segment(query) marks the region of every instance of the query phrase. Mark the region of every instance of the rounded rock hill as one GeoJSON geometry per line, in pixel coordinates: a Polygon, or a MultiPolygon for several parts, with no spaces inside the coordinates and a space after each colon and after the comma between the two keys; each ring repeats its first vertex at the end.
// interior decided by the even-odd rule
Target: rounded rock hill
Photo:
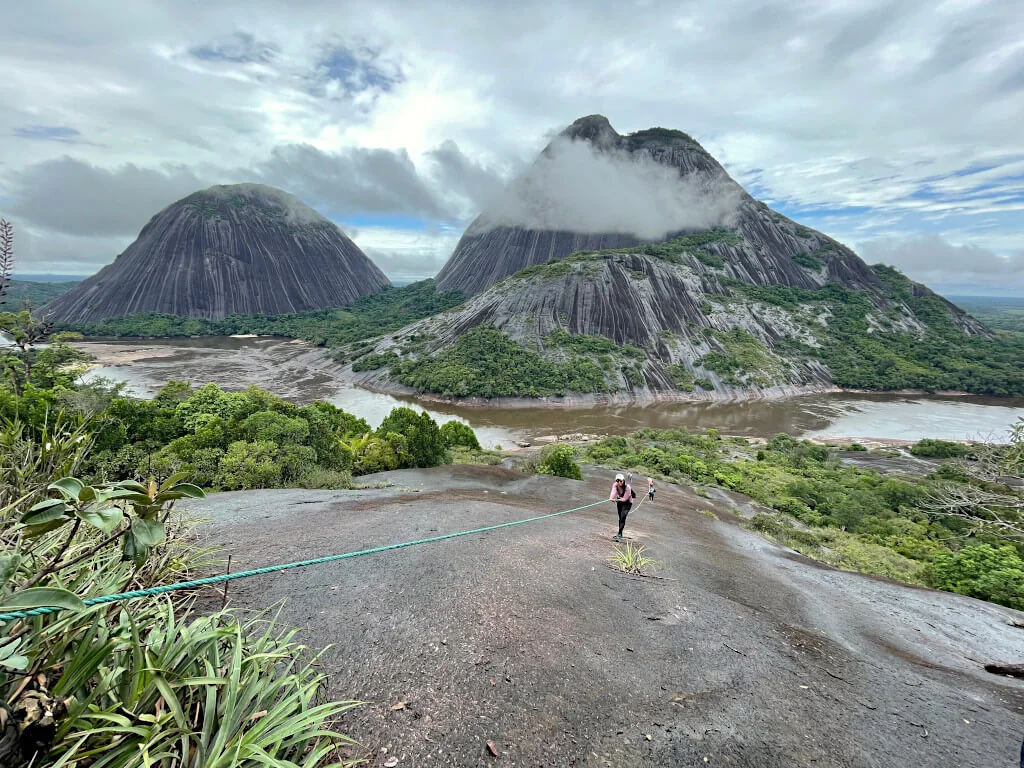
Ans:
{"type": "Polygon", "coordinates": [[[217,320],[232,314],[276,314],[310,311],[350,304],[359,297],[382,290],[390,284],[379,268],[335,225],[289,193],[261,184],[218,185],[192,194],[160,211],[147,223],[136,239],[116,260],[66,294],[45,305],[42,313],[49,319],[67,322],[91,322],[149,312],[217,320]]]}

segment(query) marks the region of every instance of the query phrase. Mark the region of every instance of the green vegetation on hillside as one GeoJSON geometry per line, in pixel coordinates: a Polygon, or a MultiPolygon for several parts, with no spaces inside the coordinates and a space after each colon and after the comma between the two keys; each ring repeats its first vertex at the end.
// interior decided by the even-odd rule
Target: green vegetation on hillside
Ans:
{"type": "MultiPolygon", "coordinates": [[[[586,461],[618,469],[626,467],[676,482],[712,485],[741,493],[770,508],[751,519],[751,527],[811,556],[843,568],[882,575],[910,583],[925,584],[1024,609],[1024,493],[980,479],[983,473],[944,464],[927,477],[887,476],[872,470],[844,464],[835,450],[779,434],[758,451],[742,439],[723,440],[713,429],[702,435],[681,430],[646,430],[624,437],[610,437],[590,447],[582,458],[586,461]],[[991,516],[983,503],[954,514],[944,514],[944,498],[969,498],[972,493],[985,494],[991,516]]],[[[1014,432],[1013,442],[1005,448],[989,448],[988,460],[1004,474],[1019,476],[1024,465],[1024,420],[1014,432]]]]}
{"type": "Polygon", "coordinates": [[[480,325],[466,332],[450,347],[434,355],[398,362],[391,367],[391,374],[398,381],[419,391],[432,392],[450,396],[509,397],[539,397],[564,394],[568,392],[606,392],[609,388],[604,373],[592,359],[575,356],[563,363],[550,362],[519,344],[492,326],[480,325]]]}
{"type": "Polygon", "coordinates": [[[600,335],[571,334],[560,328],[555,328],[545,339],[546,343],[554,347],[565,349],[578,354],[618,354],[638,360],[646,359],[645,353],[640,349],[631,345],[620,345],[612,339],[600,335]]]}
{"type": "Polygon", "coordinates": [[[753,385],[765,387],[777,383],[783,372],[781,362],[768,348],[748,331],[740,328],[734,328],[728,331],[712,331],[712,336],[724,347],[724,351],[716,351],[710,352],[697,361],[698,364],[721,375],[724,382],[733,385],[753,385]]]}
{"type": "Polygon", "coordinates": [[[38,307],[53,299],[58,297],[69,291],[78,284],[78,281],[58,282],[41,282],[21,280],[12,280],[5,297],[6,303],[5,307],[11,309],[19,308],[25,303],[32,307],[38,307]]]}
{"type": "Polygon", "coordinates": [[[801,252],[793,255],[793,261],[802,266],[809,269],[818,270],[824,266],[824,262],[817,256],[806,252],[801,252]]]}
{"type": "Polygon", "coordinates": [[[889,302],[903,302],[928,329],[922,334],[895,331],[884,310],[873,304],[870,294],[831,284],[818,289],[805,289],[786,286],[764,286],[728,281],[729,288],[745,298],[795,311],[810,305],[828,311],[827,328],[812,322],[808,326],[822,346],[815,347],[790,339],[777,349],[782,354],[819,360],[829,366],[836,384],[843,387],[879,390],[920,389],[929,391],[952,390],[981,394],[1024,395],[1024,335],[1004,333],[992,338],[966,335],[953,321],[951,308],[937,295],[914,295],[910,281],[895,269],[877,264],[873,269],[887,285],[889,302]],[[878,318],[882,328],[871,327],[868,315],[878,318]]]}
{"type": "Polygon", "coordinates": [[[358,299],[350,307],[312,312],[272,316],[256,315],[251,316],[235,315],[216,321],[149,313],[85,324],[66,324],[58,327],[88,336],[115,337],[179,337],[245,334],[273,335],[307,340],[321,346],[336,347],[370,338],[396,330],[412,322],[453,308],[463,301],[463,296],[455,291],[437,292],[433,280],[425,280],[400,288],[392,288],[358,299]]]}

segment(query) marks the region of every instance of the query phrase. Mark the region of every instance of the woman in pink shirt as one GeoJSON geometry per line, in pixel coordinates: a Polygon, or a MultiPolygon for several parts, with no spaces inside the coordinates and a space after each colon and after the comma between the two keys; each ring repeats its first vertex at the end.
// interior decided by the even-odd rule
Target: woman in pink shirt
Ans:
{"type": "Polygon", "coordinates": [[[631,487],[626,481],[624,476],[621,473],[617,475],[611,490],[610,499],[617,503],[619,525],[617,535],[612,538],[616,541],[621,541],[627,516],[631,508],[632,504],[633,493],[631,487]]]}

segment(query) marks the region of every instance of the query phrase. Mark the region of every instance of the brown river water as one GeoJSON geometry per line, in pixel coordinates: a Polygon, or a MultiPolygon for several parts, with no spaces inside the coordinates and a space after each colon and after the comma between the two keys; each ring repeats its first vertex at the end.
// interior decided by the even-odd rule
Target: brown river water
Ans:
{"type": "Polygon", "coordinates": [[[766,437],[781,432],[807,437],[915,440],[924,437],[951,439],[1004,439],[1010,424],[1024,416],[1024,399],[837,393],[811,395],[771,401],[677,403],[642,406],[591,406],[579,408],[532,408],[462,407],[366,391],[338,380],[329,365],[320,360],[318,352],[302,342],[263,337],[91,342],[76,345],[96,356],[98,365],[86,377],[102,377],[126,383],[126,394],[150,398],[169,380],[186,380],[198,385],[213,382],[231,391],[255,384],[300,404],[322,398],[376,425],[396,406],[403,405],[426,409],[439,423],[458,418],[474,428],[484,446],[509,446],[515,441],[572,433],[623,434],[644,427],[714,428],[725,434],[766,437]]]}

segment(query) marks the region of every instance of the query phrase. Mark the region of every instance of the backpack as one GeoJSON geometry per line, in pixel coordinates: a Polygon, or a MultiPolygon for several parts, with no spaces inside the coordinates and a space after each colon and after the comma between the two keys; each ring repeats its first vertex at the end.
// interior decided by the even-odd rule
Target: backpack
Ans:
{"type": "Polygon", "coordinates": [[[631,486],[630,490],[631,494],[631,498],[636,498],[636,494],[634,488],[633,490],[631,486]]]}

